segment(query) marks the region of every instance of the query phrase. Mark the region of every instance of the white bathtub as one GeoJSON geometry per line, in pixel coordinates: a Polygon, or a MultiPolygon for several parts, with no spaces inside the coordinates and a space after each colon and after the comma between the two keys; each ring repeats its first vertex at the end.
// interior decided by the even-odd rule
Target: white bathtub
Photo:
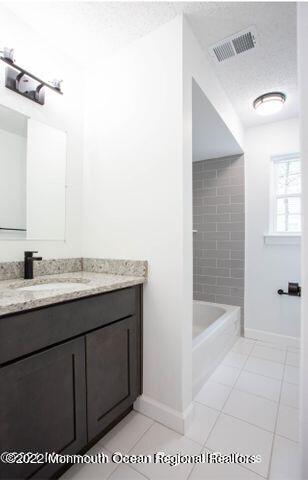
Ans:
{"type": "Polygon", "coordinates": [[[193,301],[193,327],[192,358],[193,396],[196,395],[206,380],[211,374],[240,335],[240,307],[219,304],[200,301],[193,301]]]}

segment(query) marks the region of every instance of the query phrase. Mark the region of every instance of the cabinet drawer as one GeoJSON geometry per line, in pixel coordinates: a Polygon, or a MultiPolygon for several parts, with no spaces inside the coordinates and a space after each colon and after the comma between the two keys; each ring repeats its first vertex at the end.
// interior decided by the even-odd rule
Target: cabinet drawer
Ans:
{"type": "Polygon", "coordinates": [[[7,362],[22,356],[82,334],[91,330],[134,314],[137,308],[137,299],[140,287],[138,286],[79,299],[45,307],[31,311],[23,312],[0,318],[0,364],[7,362]]]}

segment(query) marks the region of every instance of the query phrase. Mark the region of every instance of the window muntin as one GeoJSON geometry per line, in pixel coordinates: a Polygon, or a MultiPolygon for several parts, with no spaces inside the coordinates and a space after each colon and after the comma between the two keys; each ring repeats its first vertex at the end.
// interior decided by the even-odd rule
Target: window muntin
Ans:
{"type": "Polygon", "coordinates": [[[272,193],[272,217],[271,221],[273,233],[279,234],[299,234],[301,231],[301,165],[298,153],[286,156],[273,158],[272,193]]]}

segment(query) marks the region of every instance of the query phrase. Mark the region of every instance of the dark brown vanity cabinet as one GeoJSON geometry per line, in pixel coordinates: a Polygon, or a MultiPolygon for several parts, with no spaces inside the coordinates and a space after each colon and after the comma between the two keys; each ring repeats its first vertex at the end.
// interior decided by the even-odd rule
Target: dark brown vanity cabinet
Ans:
{"type": "Polygon", "coordinates": [[[138,366],[137,353],[137,327],[135,319],[131,317],[86,335],[87,375],[87,393],[88,437],[91,441],[116,418],[129,407],[139,394],[136,375],[138,366]]]}
{"type": "MultiPolygon", "coordinates": [[[[141,347],[142,317],[141,312],[142,286],[112,292],[0,318],[0,349],[2,353],[0,372],[0,452],[55,452],[63,455],[79,453],[101,436],[131,409],[134,401],[141,392],[141,347]],[[33,319],[32,340],[29,344],[29,353],[25,354],[26,347],[23,342],[13,342],[13,338],[25,321],[30,326],[33,319]],[[40,345],[46,343],[38,351],[31,351],[31,345],[40,345]]],[[[20,463],[10,464],[0,463],[0,479],[50,478],[59,474],[63,465],[44,463],[20,463]]]]}
{"type": "MultiPolygon", "coordinates": [[[[73,453],[80,450],[87,442],[86,429],[85,377],[84,372],[85,359],[83,339],[76,339],[16,362],[0,370],[0,452],[55,452],[63,454],[73,453]]],[[[1,478],[27,478],[37,473],[42,473],[46,476],[56,468],[52,465],[45,465],[30,463],[1,464],[1,478]]]]}

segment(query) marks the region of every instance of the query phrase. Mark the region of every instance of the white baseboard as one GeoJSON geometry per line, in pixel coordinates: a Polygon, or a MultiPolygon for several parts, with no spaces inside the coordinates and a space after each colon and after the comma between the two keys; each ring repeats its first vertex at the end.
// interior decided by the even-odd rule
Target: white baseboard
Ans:
{"type": "Polygon", "coordinates": [[[193,414],[193,402],[189,405],[187,409],[182,413],[163,404],[149,397],[143,395],[138,397],[134,404],[134,409],[140,413],[151,418],[156,421],[164,425],[181,434],[185,434],[189,427],[192,420],[193,414]]]}
{"type": "Polygon", "coordinates": [[[271,332],[260,330],[245,328],[244,333],[245,337],[254,339],[275,344],[286,347],[291,347],[300,348],[300,338],[278,334],[271,332]]]}

